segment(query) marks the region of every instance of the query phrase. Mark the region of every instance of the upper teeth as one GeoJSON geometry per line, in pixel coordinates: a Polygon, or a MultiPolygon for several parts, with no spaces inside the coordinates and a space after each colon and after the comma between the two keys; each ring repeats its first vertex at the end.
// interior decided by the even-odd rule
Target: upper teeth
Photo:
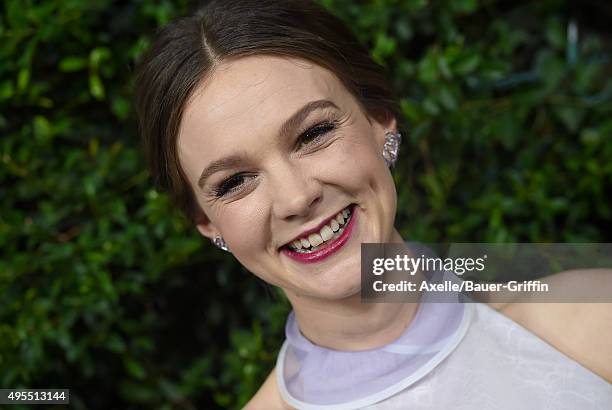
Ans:
{"type": "Polygon", "coordinates": [[[326,225],[322,227],[320,231],[298,239],[293,241],[290,245],[290,247],[296,250],[304,250],[316,247],[329,240],[346,225],[349,219],[351,214],[347,207],[330,220],[326,225]]]}

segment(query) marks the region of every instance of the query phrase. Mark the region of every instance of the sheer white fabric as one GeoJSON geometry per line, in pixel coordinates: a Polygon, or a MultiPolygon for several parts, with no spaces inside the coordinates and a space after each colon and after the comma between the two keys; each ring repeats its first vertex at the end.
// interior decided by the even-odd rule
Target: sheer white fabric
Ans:
{"type": "Polygon", "coordinates": [[[278,381],[282,397],[292,405],[300,409],[351,409],[360,408],[374,410],[416,409],[423,410],[446,409],[461,410],[486,409],[513,410],[518,409],[549,410],[608,410],[612,409],[612,384],[582,366],[515,322],[482,303],[465,303],[470,306],[463,318],[469,320],[463,332],[460,325],[453,333],[462,337],[447,352],[441,360],[410,373],[401,391],[381,395],[381,390],[369,396],[376,399],[366,406],[340,405],[334,406],[303,403],[292,396],[287,389],[287,380],[283,379],[284,358],[280,354],[277,366],[278,381]]]}
{"type": "Polygon", "coordinates": [[[535,335],[485,304],[475,303],[475,310],[470,327],[463,340],[450,355],[429,373],[403,391],[366,409],[377,410],[413,409],[426,410],[443,409],[464,410],[484,409],[507,410],[523,409],[544,410],[612,410],[612,384],[592,372],[557,350],[535,335]]]}

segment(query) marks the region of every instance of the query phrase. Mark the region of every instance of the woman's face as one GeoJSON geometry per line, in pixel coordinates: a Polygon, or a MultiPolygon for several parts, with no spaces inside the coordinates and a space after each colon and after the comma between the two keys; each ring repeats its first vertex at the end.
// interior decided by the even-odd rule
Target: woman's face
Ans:
{"type": "Polygon", "coordinates": [[[396,203],[394,183],[381,155],[385,131],[395,129],[395,119],[377,120],[368,117],[356,100],[334,74],[318,65],[298,59],[264,56],[250,56],[223,63],[198,88],[186,105],[177,142],[180,162],[203,212],[196,224],[200,232],[208,237],[222,236],[233,254],[246,268],[265,281],[295,295],[314,298],[337,299],[354,295],[360,291],[360,243],[389,242],[392,237],[396,203]],[[351,212],[347,221],[336,216],[344,210],[351,212]]]}

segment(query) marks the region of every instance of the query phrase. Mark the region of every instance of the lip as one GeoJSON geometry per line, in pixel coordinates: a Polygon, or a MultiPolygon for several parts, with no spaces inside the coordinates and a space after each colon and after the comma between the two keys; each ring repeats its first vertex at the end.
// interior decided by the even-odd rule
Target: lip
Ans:
{"type": "Polygon", "coordinates": [[[351,207],[351,219],[340,236],[324,247],[312,253],[301,253],[293,251],[286,247],[282,247],[281,252],[288,257],[300,263],[313,263],[321,261],[327,258],[338,251],[347,243],[351,236],[354,225],[357,218],[357,206],[353,205],[351,207]]]}

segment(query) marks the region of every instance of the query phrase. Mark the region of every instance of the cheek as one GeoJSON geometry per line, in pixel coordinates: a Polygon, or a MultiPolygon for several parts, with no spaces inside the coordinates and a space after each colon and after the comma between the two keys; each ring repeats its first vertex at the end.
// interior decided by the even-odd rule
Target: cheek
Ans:
{"type": "Polygon", "coordinates": [[[346,187],[356,193],[365,189],[369,188],[379,193],[386,192],[390,189],[394,192],[393,181],[378,149],[374,137],[365,131],[359,133],[355,133],[351,138],[347,138],[338,148],[335,154],[338,166],[336,170],[338,175],[342,175],[346,187]]]}
{"type": "Polygon", "coordinates": [[[343,186],[359,200],[363,201],[362,205],[374,219],[380,218],[380,225],[375,225],[374,235],[382,241],[390,237],[394,226],[397,203],[397,195],[394,181],[384,161],[373,136],[369,133],[363,132],[343,145],[337,154],[343,160],[339,161],[342,169],[337,171],[343,176],[343,186]]]}
{"type": "Polygon", "coordinates": [[[264,220],[265,218],[261,209],[254,203],[245,203],[243,200],[238,203],[227,206],[222,215],[219,216],[219,226],[223,227],[222,234],[233,254],[239,259],[248,259],[253,252],[268,243],[264,220]]]}
{"type": "Polygon", "coordinates": [[[271,243],[270,231],[266,228],[269,224],[268,211],[260,206],[255,198],[247,204],[243,200],[224,212],[221,224],[224,228],[223,235],[233,255],[244,268],[262,280],[269,284],[282,287],[284,284],[277,271],[279,262],[270,257],[267,246],[271,243]]]}

